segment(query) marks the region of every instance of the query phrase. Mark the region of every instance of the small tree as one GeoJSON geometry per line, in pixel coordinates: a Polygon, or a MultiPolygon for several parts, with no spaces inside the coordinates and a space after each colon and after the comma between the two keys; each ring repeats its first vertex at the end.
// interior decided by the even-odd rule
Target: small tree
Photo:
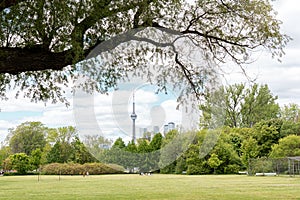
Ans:
{"type": "Polygon", "coordinates": [[[6,159],[2,161],[2,166],[4,171],[8,171],[12,169],[12,165],[10,157],[7,157],[6,159]]]}
{"type": "Polygon", "coordinates": [[[10,154],[11,156],[11,150],[9,146],[2,146],[0,150],[0,169],[1,167],[4,168],[4,162],[6,159],[7,158],[8,158],[10,154]]]}
{"type": "Polygon", "coordinates": [[[71,144],[71,146],[73,149],[71,157],[71,159],[73,162],[82,164],[86,163],[95,162],[96,160],[93,156],[88,150],[84,144],[82,143],[78,137],[75,137],[75,139],[71,144]]]}
{"type": "Polygon", "coordinates": [[[212,168],[214,169],[214,174],[216,174],[216,168],[222,164],[222,162],[214,152],[208,160],[208,165],[212,168]]]}
{"type": "Polygon", "coordinates": [[[18,170],[16,171],[20,174],[26,174],[27,170],[31,169],[30,168],[29,156],[24,153],[16,153],[18,154],[14,154],[9,157],[10,161],[11,159],[12,169],[18,170]]]}
{"type": "Polygon", "coordinates": [[[244,165],[247,166],[249,161],[249,159],[256,158],[258,158],[257,157],[259,153],[259,147],[256,140],[252,137],[251,137],[248,139],[243,141],[241,146],[242,156],[241,154],[241,159],[244,165]]]}
{"type": "Polygon", "coordinates": [[[57,141],[48,153],[47,155],[47,159],[48,163],[53,163],[55,162],[60,163],[64,163],[70,161],[71,157],[72,153],[73,155],[73,150],[72,146],[68,143],[67,142],[63,142],[57,141]]]}
{"type": "Polygon", "coordinates": [[[42,152],[39,148],[37,149],[36,149],[31,152],[30,159],[30,163],[33,167],[34,169],[38,169],[41,163],[42,156],[42,152]]]}

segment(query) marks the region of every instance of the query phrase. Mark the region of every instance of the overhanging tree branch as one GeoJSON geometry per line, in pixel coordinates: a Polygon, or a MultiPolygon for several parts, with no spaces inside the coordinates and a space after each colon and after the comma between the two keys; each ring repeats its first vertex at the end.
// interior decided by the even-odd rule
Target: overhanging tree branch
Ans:
{"type": "MultiPolygon", "coordinates": [[[[201,72],[203,66],[198,66],[183,58],[179,50],[174,49],[175,38],[189,37],[189,42],[182,40],[175,44],[179,46],[184,43],[191,44],[191,49],[195,47],[201,49],[204,57],[208,57],[213,62],[217,59],[221,61],[231,57],[237,65],[246,64],[250,51],[258,46],[262,46],[270,50],[273,56],[282,57],[283,50],[290,38],[280,32],[280,22],[273,14],[271,4],[267,1],[258,1],[235,2],[215,0],[207,2],[196,0],[196,6],[184,4],[184,1],[172,0],[141,0],[115,1],[103,0],[79,1],[75,0],[57,1],[46,1],[45,5],[42,0],[0,0],[1,27],[0,32],[0,76],[5,78],[0,80],[1,85],[8,85],[2,80],[13,79],[21,86],[27,79],[28,83],[27,90],[36,92],[38,87],[30,86],[32,80],[49,72],[56,78],[56,74],[64,73],[63,67],[82,61],[85,57],[93,57],[104,51],[120,53],[110,66],[109,70],[116,73],[115,69],[123,70],[119,67],[123,57],[131,66],[130,70],[138,66],[142,67],[142,62],[147,61],[147,51],[152,51],[154,59],[167,59],[172,66],[168,66],[170,70],[176,69],[171,78],[177,77],[181,80],[185,76],[196,94],[201,82],[196,80],[201,72]],[[142,50],[124,52],[122,44],[131,40],[141,42],[142,50]],[[152,35],[138,34],[138,27],[153,27],[162,30],[152,35]],[[37,77],[32,77],[27,74],[35,74],[37,77]],[[157,40],[157,36],[165,37],[157,40]],[[142,47],[148,44],[150,48],[142,47]],[[9,7],[8,12],[3,10],[9,7]],[[125,36],[121,34],[129,33],[125,36]],[[29,71],[30,73],[20,73],[29,71]]],[[[99,77],[99,86],[103,83],[106,87],[110,77],[118,77],[118,75],[110,73],[103,73],[97,68],[92,72],[99,77]]],[[[48,93],[52,91],[54,87],[49,87],[40,79],[35,85],[46,85],[39,97],[33,97],[40,100],[50,99],[48,93]]],[[[73,78],[81,68],[73,64],[68,73],[73,78]]],[[[0,94],[4,94],[5,87],[1,87],[0,94]]],[[[87,67],[85,70],[94,70],[87,67]]],[[[59,89],[53,92],[58,94],[59,89]]],[[[142,72],[147,74],[147,69],[142,72]]],[[[58,81],[58,85],[62,83],[58,81]]]]}

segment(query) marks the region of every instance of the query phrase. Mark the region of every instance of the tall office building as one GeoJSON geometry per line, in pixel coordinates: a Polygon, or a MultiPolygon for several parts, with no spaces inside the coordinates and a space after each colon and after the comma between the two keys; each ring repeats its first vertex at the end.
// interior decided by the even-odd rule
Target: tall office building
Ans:
{"type": "Polygon", "coordinates": [[[164,125],[164,134],[168,133],[170,131],[175,129],[175,123],[173,122],[169,122],[168,124],[164,125]]]}
{"type": "Polygon", "coordinates": [[[173,122],[169,122],[168,125],[169,131],[176,129],[175,128],[175,123],[173,122]]]}

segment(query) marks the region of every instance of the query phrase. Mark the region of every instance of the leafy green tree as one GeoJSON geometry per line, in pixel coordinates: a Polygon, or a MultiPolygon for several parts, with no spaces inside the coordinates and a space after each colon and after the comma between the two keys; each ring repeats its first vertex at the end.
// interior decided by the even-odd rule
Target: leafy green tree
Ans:
{"type": "Polygon", "coordinates": [[[60,141],[62,143],[68,143],[70,144],[77,136],[78,135],[77,132],[76,128],[72,126],[69,126],[65,127],[60,127],[56,129],[57,132],[56,141],[60,141]]]}
{"type": "Polygon", "coordinates": [[[74,150],[70,144],[66,142],[61,142],[59,141],[54,144],[54,145],[48,153],[47,155],[47,159],[48,163],[65,163],[70,161],[73,159],[71,159],[74,152],[73,152],[74,150]]]}
{"type": "Polygon", "coordinates": [[[253,137],[254,133],[254,132],[253,128],[234,128],[224,127],[223,129],[223,133],[227,135],[228,135],[228,143],[232,143],[231,144],[236,152],[237,152],[238,156],[241,156],[242,154],[242,145],[244,141],[248,140],[248,138],[253,137]]]}
{"type": "Polygon", "coordinates": [[[241,113],[241,107],[243,103],[244,97],[245,93],[244,95],[245,85],[243,84],[236,84],[232,85],[228,85],[230,86],[226,87],[225,98],[224,97],[226,107],[225,125],[226,125],[230,127],[239,127],[241,124],[242,123],[241,118],[242,118],[241,113]]]}
{"type": "Polygon", "coordinates": [[[80,163],[81,164],[94,162],[97,160],[94,157],[88,150],[84,144],[85,143],[82,143],[78,137],[75,137],[75,139],[71,144],[72,149],[73,147],[73,154],[70,156],[72,161],[76,163],[80,163]]]}
{"type": "Polygon", "coordinates": [[[136,156],[138,156],[137,167],[139,167],[140,171],[143,172],[147,172],[151,171],[153,163],[152,163],[153,161],[151,159],[151,153],[152,151],[149,145],[149,141],[146,139],[139,139],[138,142],[137,148],[137,152],[136,156]]]}
{"type": "Polygon", "coordinates": [[[299,105],[294,103],[289,103],[291,104],[285,105],[281,108],[281,110],[280,114],[282,119],[288,121],[295,122],[299,122],[300,120],[299,116],[300,114],[300,110],[299,105]]]}
{"type": "Polygon", "coordinates": [[[199,106],[199,107],[201,111],[200,122],[200,126],[201,128],[210,129],[215,129],[221,127],[225,125],[226,113],[226,107],[227,107],[225,103],[224,98],[226,92],[224,87],[221,87],[216,89],[217,90],[212,92],[208,91],[205,95],[205,102],[199,106]]]}
{"type": "Polygon", "coordinates": [[[83,164],[83,163],[96,161],[95,157],[89,152],[87,148],[84,144],[85,143],[81,142],[78,136],[76,128],[71,126],[67,126],[69,127],[61,127],[56,129],[52,129],[51,134],[48,138],[51,141],[55,141],[55,143],[53,147],[52,147],[50,151],[48,150],[47,156],[47,161],[48,163],[59,162],[57,163],[73,162],[83,164]]]}
{"type": "Polygon", "coordinates": [[[137,147],[136,152],[141,153],[147,153],[151,151],[150,144],[149,146],[149,141],[146,139],[138,139],[137,147]]]}
{"type": "Polygon", "coordinates": [[[126,167],[127,160],[126,155],[125,148],[126,146],[122,138],[118,138],[114,143],[110,149],[104,150],[102,155],[101,155],[99,159],[101,162],[118,164],[119,165],[126,167]]]}
{"type": "MultiPolygon", "coordinates": [[[[241,166],[241,162],[240,158],[235,150],[233,145],[232,144],[228,135],[224,134],[224,132],[221,132],[221,133],[218,140],[216,144],[212,150],[209,154],[211,157],[211,155],[216,154],[219,160],[220,160],[220,164],[218,167],[212,168],[214,172],[220,173],[224,173],[228,174],[233,173],[237,173],[241,166]]],[[[207,162],[209,159],[208,157],[207,162]]]]}
{"type": "Polygon", "coordinates": [[[170,130],[165,136],[162,141],[162,145],[161,145],[159,167],[161,172],[164,173],[175,173],[176,164],[177,160],[184,152],[187,147],[186,142],[188,140],[189,136],[190,133],[178,134],[180,133],[176,130],[170,130]]]}
{"type": "Polygon", "coordinates": [[[26,174],[28,170],[29,170],[31,166],[30,165],[30,161],[29,156],[24,153],[15,153],[17,154],[10,155],[9,158],[11,162],[12,166],[12,169],[16,169],[19,174],[26,174]]]}
{"type": "Polygon", "coordinates": [[[205,128],[217,128],[222,126],[237,127],[251,127],[258,122],[262,120],[269,120],[274,118],[278,118],[280,111],[280,107],[275,101],[277,98],[277,96],[273,96],[267,85],[259,86],[257,83],[247,89],[244,84],[235,84],[225,87],[221,87],[217,90],[211,94],[206,94],[206,102],[199,107],[202,112],[201,120],[202,119],[201,125],[205,128]]]}
{"type": "Polygon", "coordinates": [[[119,137],[114,143],[112,147],[113,148],[117,148],[122,149],[126,147],[126,146],[123,140],[121,140],[123,139],[119,137]]]}
{"type": "Polygon", "coordinates": [[[9,155],[13,154],[11,152],[11,150],[9,146],[2,146],[0,150],[0,168],[3,167],[4,163],[4,160],[9,157],[9,155]]]}
{"type": "Polygon", "coordinates": [[[151,150],[154,151],[159,150],[161,148],[163,137],[161,133],[156,133],[158,134],[155,134],[151,141],[149,145],[151,150]]]}
{"type": "Polygon", "coordinates": [[[163,137],[161,133],[156,133],[158,134],[155,134],[151,141],[149,145],[150,151],[151,153],[149,154],[151,162],[151,169],[153,170],[157,170],[159,169],[160,151],[163,139],[163,137]]]}
{"type": "MultiPolygon", "coordinates": [[[[143,145],[138,150],[138,146],[134,143],[136,142],[130,141],[126,146],[122,138],[118,138],[114,143],[111,148],[105,151],[104,150],[103,158],[100,159],[100,161],[104,161],[102,162],[117,164],[122,166],[128,170],[132,173],[135,167],[143,167],[144,163],[141,164],[141,156],[140,156],[138,151],[145,152],[147,148],[148,150],[148,144],[145,145],[147,146],[142,147],[143,145]]],[[[147,160],[146,159],[145,157],[143,161],[147,160]]]]}
{"type": "Polygon", "coordinates": [[[250,159],[257,158],[259,154],[259,147],[257,142],[253,137],[249,137],[248,139],[243,141],[241,147],[241,153],[242,151],[241,159],[244,165],[244,166],[248,166],[249,162],[250,159]]]}
{"type": "Polygon", "coordinates": [[[287,121],[283,121],[283,123],[280,130],[282,138],[283,137],[290,135],[300,135],[300,122],[287,121]]]}
{"type": "Polygon", "coordinates": [[[42,149],[41,164],[42,165],[47,164],[48,163],[47,158],[48,153],[50,152],[52,148],[51,144],[47,143],[43,149],[42,149]]]}
{"type": "Polygon", "coordinates": [[[42,162],[42,151],[38,148],[32,151],[30,156],[29,159],[30,163],[36,170],[39,169],[40,166],[42,162]]]}
{"type": "Polygon", "coordinates": [[[259,146],[259,157],[267,157],[269,154],[271,150],[273,144],[277,144],[279,140],[279,139],[284,137],[285,136],[281,134],[281,128],[283,123],[281,119],[275,119],[271,120],[261,121],[254,126],[254,134],[253,136],[259,146]]]}
{"type": "Polygon", "coordinates": [[[207,174],[211,173],[211,169],[208,164],[207,161],[208,155],[207,155],[204,157],[201,156],[201,152],[199,152],[201,144],[192,144],[188,150],[189,151],[185,152],[186,161],[187,169],[187,174],[191,175],[202,174],[207,174]]]}
{"type": "Polygon", "coordinates": [[[25,153],[28,155],[30,155],[32,151],[38,148],[43,149],[46,144],[46,140],[47,128],[40,122],[25,122],[18,126],[17,127],[16,129],[12,129],[9,135],[9,145],[11,149],[12,153],[25,153]]]}
{"type": "Polygon", "coordinates": [[[137,150],[138,150],[136,145],[134,141],[130,141],[124,149],[125,151],[125,162],[123,166],[128,169],[129,169],[130,172],[134,172],[134,168],[139,166],[138,161],[139,163],[139,155],[137,150]]]}
{"type": "MultiPolygon", "coordinates": [[[[5,96],[6,86],[13,82],[16,89],[24,91],[24,95],[35,101],[66,101],[62,87],[68,85],[70,78],[76,79],[84,73],[87,77],[94,77],[93,81],[88,80],[80,86],[88,90],[94,89],[103,92],[116,85],[118,79],[124,77],[134,70],[139,69],[150,78],[151,72],[146,64],[148,60],[145,55],[152,55],[153,61],[158,60],[165,57],[169,64],[162,68],[158,68],[165,74],[169,74],[174,83],[185,81],[192,89],[187,91],[200,94],[203,84],[215,71],[212,61],[224,62],[230,59],[240,66],[250,59],[250,51],[263,47],[269,50],[272,55],[279,58],[283,55],[283,49],[291,38],[281,33],[280,28],[281,21],[276,18],[276,14],[269,1],[242,1],[196,0],[194,4],[190,4],[186,1],[172,0],[129,0],[125,2],[121,1],[96,0],[84,1],[67,0],[63,1],[47,1],[43,0],[19,1],[6,0],[0,3],[0,73],[1,97],[5,96]],[[98,52],[103,59],[110,52],[117,58],[107,63],[107,67],[97,71],[93,68],[75,64],[84,59],[99,44],[104,46],[102,51],[107,53],[98,52]],[[175,43],[181,38],[186,38],[185,44],[194,48],[193,44],[203,51],[204,57],[210,61],[202,65],[190,62],[190,59],[181,58],[182,48],[175,43]],[[141,44],[137,50],[131,50],[129,41],[137,41],[141,44]],[[167,36],[168,40],[156,40],[156,35],[167,36]],[[112,37],[126,32],[129,34],[126,38],[121,35],[116,39],[112,37]]],[[[164,87],[166,83],[165,78],[158,76],[154,81],[164,87]]],[[[92,53],[89,57],[96,56],[92,53]]]]}
{"type": "Polygon", "coordinates": [[[280,112],[280,108],[279,105],[274,101],[276,101],[278,97],[277,96],[273,96],[267,85],[263,85],[259,86],[258,84],[254,84],[252,87],[247,89],[245,96],[244,102],[241,107],[242,119],[242,126],[245,127],[251,127],[258,122],[263,120],[267,120],[275,118],[278,118],[280,112]]]}
{"type": "Polygon", "coordinates": [[[211,173],[211,169],[207,163],[207,159],[209,158],[209,154],[214,146],[215,144],[214,139],[217,139],[213,136],[215,136],[214,132],[204,129],[200,131],[199,131],[196,136],[193,142],[189,147],[187,151],[183,154],[186,159],[187,174],[193,175],[196,174],[207,174],[211,173]]]}
{"type": "Polygon", "coordinates": [[[214,175],[216,172],[216,168],[221,165],[222,161],[220,160],[219,160],[218,156],[214,153],[212,154],[211,155],[207,162],[210,167],[214,169],[214,175]]]}
{"type": "Polygon", "coordinates": [[[8,157],[4,160],[2,162],[2,166],[4,171],[8,171],[13,169],[12,163],[10,157],[11,156],[8,157]]]}
{"type": "Polygon", "coordinates": [[[235,148],[232,142],[232,138],[228,132],[232,129],[224,128],[220,129],[211,131],[207,130],[203,130],[199,132],[194,143],[190,147],[185,154],[187,166],[187,174],[198,174],[221,173],[236,173],[241,167],[241,161],[235,148]],[[214,164],[220,163],[218,164],[220,165],[212,167],[213,163],[218,160],[212,155],[215,154],[219,161],[214,164]],[[209,161],[210,157],[212,160],[209,161]]]}
{"type": "Polygon", "coordinates": [[[300,156],[300,136],[294,135],[290,135],[280,139],[278,144],[274,144],[270,153],[270,157],[275,158],[281,158],[289,156],[300,156]]]}
{"type": "Polygon", "coordinates": [[[104,161],[105,159],[105,153],[112,145],[113,140],[108,139],[101,135],[86,135],[83,141],[84,144],[89,152],[97,159],[101,161],[104,161]]]}
{"type": "Polygon", "coordinates": [[[185,154],[183,154],[183,155],[179,157],[176,161],[175,172],[177,174],[181,174],[185,171],[186,173],[187,167],[187,166],[185,154]]]}

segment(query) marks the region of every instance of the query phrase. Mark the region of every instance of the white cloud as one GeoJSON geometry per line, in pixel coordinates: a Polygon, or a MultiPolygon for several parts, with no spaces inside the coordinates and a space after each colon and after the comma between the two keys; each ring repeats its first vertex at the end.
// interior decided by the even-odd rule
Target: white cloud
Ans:
{"type": "MultiPolygon", "coordinates": [[[[154,124],[155,119],[153,119],[153,110],[162,104],[159,95],[155,93],[155,88],[141,84],[141,86],[131,90],[126,89],[126,87],[122,90],[111,92],[107,95],[98,94],[92,95],[82,94],[78,93],[78,97],[75,97],[74,104],[75,117],[76,125],[79,127],[83,134],[91,134],[95,133],[102,134],[107,137],[114,137],[117,135],[124,135],[121,137],[131,137],[132,127],[132,122],[130,115],[132,114],[133,90],[135,90],[135,111],[137,115],[136,125],[137,135],[140,128],[146,128],[150,131],[153,130],[153,126],[158,125],[162,126],[165,122],[165,117],[158,120],[164,120],[158,124],[154,124]]],[[[175,105],[171,108],[170,106],[163,109],[175,109],[175,105]]],[[[166,113],[171,113],[172,111],[167,110],[166,113]]],[[[173,117],[174,113],[170,115],[173,117]]]]}
{"type": "MultiPolygon", "coordinates": [[[[300,82],[300,61],[299,57],[300,53],[300,26],[297,26],[300,15],[300,2],[293,0],[280,0],[272,2],[274,5],[274,9],[278,11],[278,18],[283,22],[282,27],[282,31],[293,38],[293,39],[284,50],[286,54],[281,58],[282,62],[278,62],[277,60],[271,58],[271,54],[267,52],[259,52],[254,54],[254,58],[258,59],[245,67],[245,71],[252,79],[256,79],[256,82],[262,84],[267,84],[273,94],[278,96],[278,103],[282,105],[290,103],[296,103],[300,105],[300,92],[299,88],[300,82]]],[[[228,84],[239,83],[248,81],[242,71],[236,67],[227,64],[227,70],[228,74],[225,76],[228,84]]]]}

